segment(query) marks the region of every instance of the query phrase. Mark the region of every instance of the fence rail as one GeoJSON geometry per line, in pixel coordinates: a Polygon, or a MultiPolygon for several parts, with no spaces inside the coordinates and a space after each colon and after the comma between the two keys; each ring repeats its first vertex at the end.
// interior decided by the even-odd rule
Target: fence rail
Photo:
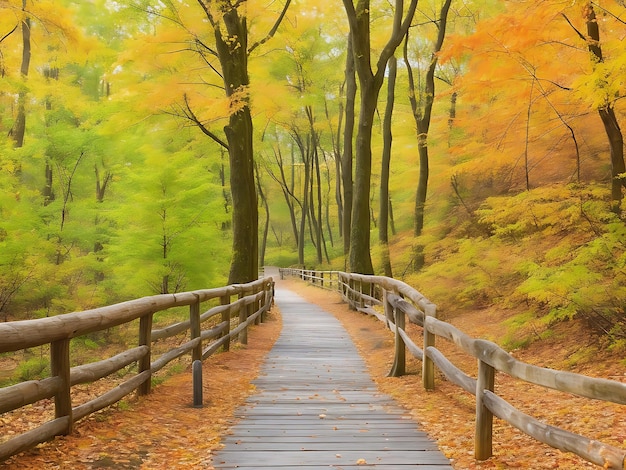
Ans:
{"type": "Polygon", "coordinates": [[[0,323],[0,353],[15,352],[34,347],[50,345],[50,377],[39,380],[30,380],[0,389],[0,413],[9,412],[48,398],[54,398],[54,419],[0,444],[0,462],[13,455],[59,435],[70,434],[76,421],[115,403],[136,389],[141,396],[150,392],[152,375],[173,360],[190,353],[192,360],[204,360],[220,348],[227,350],[234,339],[247,344],[247,329],[251,324],[262,322],[273,301],[273,278],[267,277],[250,283],[176,294],[152,296],[90,310],[41,319],[0,323]],[[138,320],[138,346],[101,361],[71,367],[70,339],[102,331],[138,320]],[[139,367],[137,373],[124,382],[100,396],[77,406],[72,403],[71,388],[76,385],[92,382],[110,375],[134,363],[139,367]],[[152,330],[154,313],[189,305],[189,319],[161,329],[152,330]],[[189,332],[189,340],[153,359],[153,342],[182,334],[189,332]],[[202,303],[219,298],[220,304],[201,313],[202,303]],[[212,320],[209,329],[202,330],[203,323],[212,320]]]}
{"type": "Polygon", "coordinates": [[[439,369],[448,380],[476,397],[475,459],[484,460],[492,456],[492,433],[493,415],[498,417],[532,437],[557,449],[574,453],[588,461],[608,469],[626,469],[626,450],[602,443],[544,423],[522,412],[494,393],[495,371],[500,371],[525,382],[589,398],[626,405],[626,384],[612,380],[592,378],[578,374],[539,367],[521,362],[494,343],[486,340],[472,338],[453,326],[436,318],[436,306],[420,293],[405,283],[387,277],[353,274],[337,271],[315,271],[289,268],[280,270],[281,279],[295,277],[319,286],[340,292],[342,297],[352,308],[374,316],[385,323],[389,329],[395,332],[395,355],[391,375],[397,376],[405,374],[406,350],[422,362],[422,379],[424,388],[432,391],[435,387],[435,366],[439,369]],[[478,360],[478,372],[476,378],[470,376],[455,366],[436,346],[437,337],[451,342],[478,360]],[[424,336],[418,341],[421,347],[416,344],[405,330],[406,316],[410,322],[422,327],[424,336]],[[382,314],[376,310],[374,306],[383,306],[382,314]]]}

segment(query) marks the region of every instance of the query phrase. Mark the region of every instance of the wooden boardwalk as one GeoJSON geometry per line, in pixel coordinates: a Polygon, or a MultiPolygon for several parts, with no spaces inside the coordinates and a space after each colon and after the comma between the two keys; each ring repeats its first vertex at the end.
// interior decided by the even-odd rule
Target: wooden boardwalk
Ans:
{"type": "Polygon", "coordinates": [[[451,465],[434,443],[419,429],[408,413],[387,396],[378,391],[347,332],[333,316],[291,292],[278,287],[275,298],[283,316],[283,331],[269,355],[259,378],[254,382],[258,390],[237,413],[241,419],[223,440],[225,447],[214,455],[214,468],[247,470],[268,468],[284,470],[297,469],[356,469],[373,468],[385,470],[397,469],[452,470],[451,465]]]}

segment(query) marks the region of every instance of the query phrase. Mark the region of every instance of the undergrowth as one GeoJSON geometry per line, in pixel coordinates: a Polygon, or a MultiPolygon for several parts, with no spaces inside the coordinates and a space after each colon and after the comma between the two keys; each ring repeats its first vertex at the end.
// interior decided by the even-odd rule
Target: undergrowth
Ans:
{"type": "Polygon", "coordinates": [[[516,314],[506,320],[508,335],[500,341],[512,350],[550,336],[553,325],[575,319],[584,319],[590,330],[616,351],[626,350],[626,223],[610,210],[606,190],[600,187],[571,185],[544,187],[513,195],[487,198],[468,221],[454,228],[446,238],[425,245],[426,264],[422,270],[407,276],[405,280],[415,286],[435,302],[444,316],[465,309],[479,310],[488,307],[515,310],[516,314]]]}

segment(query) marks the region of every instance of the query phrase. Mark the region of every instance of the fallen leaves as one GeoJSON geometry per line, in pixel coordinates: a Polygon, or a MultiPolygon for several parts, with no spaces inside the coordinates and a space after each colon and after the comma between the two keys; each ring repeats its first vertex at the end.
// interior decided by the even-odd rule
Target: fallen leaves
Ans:
{"type": "Polygon", "coordinates": [[[62,468],[81,470],[97,468],[114,468],[118,470],[166,468],[170,470],[183,469],[211,469],[212,451],[220,447],[220,436],[224,435],[235,420],[234,411],[255,389],[250,383],[258,374],[259,367],[280,333],[281,326],[279,310],[275,306],[268,322],[253,328],[249,333],[249,344],[244,347],[233,348],[228,352],[212,356],[203,365],[204,408],[193,408],[193,393],[191,369],[173,376],[154,388],[149,396],[125,401],[124,406],[113,406],[76,423],[74,433],[61,437],[11,458],[4,463],[3,470],[48,470],[62,468]]]}
{"type": "MultiPolygon", "coordinates": [[[[72,435],[59,438],[8,460],[2,470],[48,470],[62,468],[85,470],[94,468],[139,469],[210,469],[212,454],[220,445],[220,439],[234,422],[234,411],[254,389],[249,382],[257,375],[261,363],[280,332],[279,315],[272,314],[270,321],[251,330],[248,345],[210,358],[204,364],[204,408],[192,409],[192,387],[190,370],[174,376],[157,387],[151,395],[98,413],[78,423],[72,435]]],[[[407,362],[408,375],[399,378],[387,377],[393,355],[393,336],[378,320],[350,311],[331,294],[321,296],[319,290],[299,282],[283,281],[293,290],[337,316],[351,334],[380,389],[401,403],[433,438],[457,470],[483,470],[517,468],[576,470],[598,468],[570,453],[564,453],[536,441],[497,419],[494,423],[494,458],[478,463],[473,457],[475,399],[440,377],[436,378],[436,392],[424,391],[421,382],[421,363],[411,358],[407,362]]],[[[626,416],[619,406],[570,396],[536,387],[524,387],[499,373],[496,380],[497,393],[525,412],[552,424],[557,423],[571,431],[618,446],[626,444],[626,416]]],[[[475,360],[446,350],[458,365],[470,373],[475,368],[475,360]]],[[[603,369],[607,375],[625,377],[605,363],[603,369]]],[[[7,414],[0,419],[3,435],[6,430],[7,414]]],[[[471,321],[460,328],[471,335],[471,321]]],[[[358,459],[355,465],[370,465],[363,459],[358,459]]],[[[437,346],[446,348],[443,341],[437,346]]]]}
{"type": "MultiPolygon", "coordinates": [[[[424,391],[421,381],[421,363],[407,354],[407,375],[398,378],[386,376],[391,367],[394,351],[393,335],[378,319],[348,310],[335,294],[321,295],[318,288],[307,286],[298,281],[286,281],[289,287],[310,302],[318,304],[337,317],[348,331],[369,368],[371,374],[381,391],[390,395],[410,411],[413,417],[432,438],[436,439],[439,446],[456,470],[483,470],[515,468],[576,470],[599,468],[574,454],[562,452],[537,441],[499,419],[494,420],[493,457],[481,462],[474,460],[475,398],[449,382],[440,374],[436,379],[436,391],[424,391]]],[[[545,422],[623,449],[626,436],[626,417],[623,406],[581,398],[535,386],[520,383],[503,374],[496,374],[496,392],[519,409],[545,422]]],[[[437,346],[459,367],[476,377],[476,360],[454,348],[450,343],[440,339],[437,346]]],[[[548,363],[550,367],[560,368],[550,345],[546,343],[546,349],[519,352],[518,358],[527,362],[537,361],[548,363]]],[[[619,359],[608,360],[591,371],[582,364],[579,374],[602,370],[606,377],[615,376],[623,378],[623,370],[615,367],[619,359]]],[[[481,337],[479,330],[486,328],[486,323],[462,318],[455,325],[468,334],[481,337]]],[[[573,332],[568,332],[567,341],[582,344],[586,332],[582,329],[577,340],[573,332]]],[[[407,325],[412,337],[420,337],[422,330],[413,325],[407,325]]],[[[492,334],[498,318],[492,318],[489,322],[492,334]]]]}

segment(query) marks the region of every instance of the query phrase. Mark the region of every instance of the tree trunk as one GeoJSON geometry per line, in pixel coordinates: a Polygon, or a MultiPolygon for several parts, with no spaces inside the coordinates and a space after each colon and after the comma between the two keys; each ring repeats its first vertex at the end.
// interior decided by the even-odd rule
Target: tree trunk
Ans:
{"type": "Polygon", "coordinates": [[[379,86],[375,83],[365,83],[361,81],[361,106],[356,145],[356,165],[354,185],[354,195],[352,211],[352,220],[350,236],[349,268],[351,272],[366,274],[374,274],[370,251],[370,194],[372,159],[371,143],[372,137],[373,121],[377,105],[379,86]]]}
{"type": "Polygon", "coordinates": [[[284,168],[285,167],[280,146],[277,146],[274,150],[274,158],[279,171],[279,176],[277,176],[271,168],[267,168],[267,172],[270,176],[281,188],[289,213],[292,231],[296,248],[299,241],[299,235],[295,210],[295,202],[301,207],[301,203],[293,192],[295,175],[293,169],[294,169],[293,146],[291,148],[291,170],[291,181],[287,181],[287,177],[284,168]]]}
{"type": "MultiPolygon", "coordinates": [[[[22,22],[21,26],[23,47],[22,52],[22,60],[20,70],[23,83],[18,95],[17,114],[16,119],[11,132],[15,148],[21,148],[24,142],[26,123],[26,108],[25,104],[27,99],[26,85],[25,82],[28,75],[31,57],[31,19],[27,16],[22,22]]],[[[26,0],[22,1],[22,10],[26,11],[26,0]]]]}
{"type": "Polygon", "coordinates": [[[222,20],[226,29],[224,33],[218,23],[214,24],[217,51],[222,70],[226,94],[245,104],[230,116],[228,125],[224,128],[228,143],[230,166],[230,184],[233,203],[233,251],[228,283],[246,283],[258,278],[258,204],[254,174],[253,141],[252,135],[253,129],[247,92],[249,81],[247,66],[247,26],[245,17],[240,17],[236,8],[224,8],[222,20]]]}
{"type": "Polygon", "coordinates": [[[326,251],[324,246],[325,240],[323,236],[323,217],[322,219],[323,201],[321,187],[322,186],[319,158],[319,153],[316,146],[314,153],[315,176],[317,183],[317,217],[316,238],[318,242],[318,247],[317,249],[318,261],[321,265],[323,261],[322,254],[322,250],[326,251]]]}
{"type": "Polygon", "coordinates": [[[307,105],[306,110],[311,136],[311,183],[311,219],[313,223],[317,258],[318,265],[323,262],[322,239],[323,222],[322,215],[321,177],[320,170],[318,146],[318,137],[314,126],[315,122],[312,108],[307,105]],[[315,206],[314,201],[317,201],[317,207],[315,206]]]}
{"type": "Polygon", "coordinates": [[[43,200],[44,206],[46,206],[55,200],[55,196],[53,186],[53,169],[51,163],[47,158],[45,168],[45,184],[42,193],[44,201],[43,200]]]}
{"type": "MultiPolygon", "coordinates": [[[[95,194],[97,203],[102,204],[105,198],[106,190],[110,181],[112,180],[113,176],[112,172],[108,170],[105,173],[104,177],[101,177],[97,164],[93,166],[95,170],[96,188],[95,194]]],[[[96,255],[97,261],[102,262],[104,261],[104,257],[96,254],[104,250],[104,242],[96,239],[93,250],[96,255]]],[[[96,281],[100,281],[104,280],[104,272],[100,270],[96,270],[95,277],[96,281]]],[[[96,227],[100,224],[100,220],[97,214],[93,223],[96,227]]]]}
{"type": "Polygon", "coordinates": [[[614,107],[606,105],[598,110],[604,126],[609,142],[611,155],[612,173],[612,188],[611,192],[612,206],[612,210],[617,213],[621,212],[621,204],[623,197],[622,187],[626,185],[626,178],[623,176],[626,171],[624,157],[624,148],[623,135],[615,114],[614,107]]]}
{"type": "Polygon", "coordinates": [[[396,234],[395,222],[394,218],[393,207],[391,198],[390,197],[388,201],[389,205],[389,210],[388,208],[389,215],[389,219],[391,232],[394,237],[396,234]]]}
{"type": "Polygon", "coordinates": [[[421,235],[424,225],[425,208],[427,195],[429,175],[429,158],[427,142],[425,137],[423,138],[418,138],[419,172],[418,183],[416,193],[416,201],[414,211],[414,235],[417,236],[421,235]]]}
{"type": "Polygon", "coordinates": [[[377,60],[375,72],[372,69],[370,35],[370,0],[360,0],[355,8],[353,0],[343,0],[350,26],[350,34],[355,68],[359,81],[361,106],[357,131],[356,148],[356,165],[352,219],[349,261],[350,271],[366,274],[373,274],[373,269],[370,251],[370,191],[372,156],[371,144],[373,123],[379,93],[383,83],[387,63],[408,31],[417,5],[417,0],[412,0],[405,16],[402,0],[395,0],[394,26],[389,39],[377,60]]]}
{"type": "Polygon", "coordinates": [[[385,276],[393,277],[390,259],[388,243],[389,211],[390,202],[389,199],[389,181],[393,135],[392,134],[392,120],[395,97],[395,88],[397,72],[397,60],[394,55],[389,59],[388,66],[388,74],[387,101],[383,123],[383,147],[381,171],[381,180],[379,210],[379,242],[381,246],[383,258],[383,267],[385,276]]]}
{"type": "MultiPolygon", "coordinates": [[[[330,204],[332,188],[332,182],[331,171],[330,167],[329,162],[322,148],[320,146],[320,150],[324,156],[325,160],[326,177],[327,189],[326,196],[324,200],[324,205],[326,226],[328,233],[328,239],[332,247],[334,247],[334,237],[330,217],[330,204]]],[[[325,242],[324,247],[327,253],[327,247],[325,242]]],[[[327,259],[329,258],[326,252],[327,259]]],[[[335,187],[339,186],[337,183],[335,187]]],[[[341,176],[338,173],[337,176],[341,176]]],[[[341,218],[338,220],[341,221],[341,218]]],[[[338,225],[341,226],[341,223],[338,225]]]]}
{"type": "Polygon", "coordinates": [[[334,239],[332,231],[332,226],[330,216],[330,204],[327,202],[325,205],[325,215],[326,227],[328,232],[329,240],[331,247],[334,247],[334,239]]]}
{"type": "Polygon", "coordinates": [[[306,228],[307,221],[309,221],[309,229],[310,227],[310,197],[311,173],[310,162],[311,158],[308,154],[308,148],[299,133],[295,130],[293,130],[293,137],[299,149],[303,163],[304,171],[303,192],[301,210],[301,214],[298,245],[298,262],[300,265],[304,265],[304,252],[306,228]]]}
{"type": "Polygon", "coordinates": [[[448,147],[450,148],[452,145],[452,132],[456,118],[456,112],[457,106],[458,94],[455,90],[450,97],[450,103],[448,123],[448,130],[449,128],[448,137],[448,147]]]}
{"type": "Polygon", "coordinates": [[[270,220],[270,211],[267,199],[261,185],[260,174],[259,176],[258,166],[255,165],[255,172],[257,184],[257,190],[263,206],[265,210],[265,221],[262,238],[260,246],[260,258],[259,265],[264,267],[265,263],[265,255],[269,230],[270,220]]]}
{"type": "Polygon", "coordinates": [[[388,76],[387,100],[383,123],[383,147],[381,171],[381,180],[379,208],[379,241],[382,243],[388,243],[389,198],[389,183],[392,143],[393,139],[392,130],[392,119],[395,97],[395,85],[397,73],[397,60],[394,55],[389,59],[388,76]]]}
{"type": "Polygon", "coordinates": [[[219,59],[221,71],[215,70],[214,65],[206,64],[215,72],[222,75],[226,97],[231,100],[231,112],[228,123],[224,128],[227,144],[212,133],[194,116],[185,97],[187,109],[186,117],[196,124],[204,133],[222,146],[228,148],[230,167],[230,187],[233,205],[232,222],[233,234],[232,257],[228,283],[245,283],[258,278],[258,201],[254,173],[253,132],[249,93],[248,57],[251,52],[274,36],[285,15],[291,0],[286,0],[284,7],[273,26],[266,36],[249,47],[246,15],[239,16],[238,7],[245,11],[248,6],[246,0],[234,2],[226,0],[209,1],[196,0],[214,31],[215,47],[206,46],[194,36],[194,40],[209,54],[214,55],[219,59]]]}
{"type": "Polygon", "coordinates": [[[424,96],[424,108],[420,109],[416,97],[416,88],[408,55],[408,34],[405,43],[404,56],[409,75],[409,95],[417,130],[418,150],[420,167],[418,183],[416,194],[414,213],[414,236],[421,235],[424,225],[425,208],[427,196],[429,173],[428,134],[430,126],[435,92],[435,74],[437,63],[437,55],[441,49],[445,38],[448,13],[451,5],[451,0],[446,0],[442,6],[439,18],[437,39],[434,45],[430,63],[426,73],[424,96]]]}
{"type": "MultiPolygon", "coordinates": [[[[220,149],[221,159],[221,163],[219,172],[221,188],[222,188],[222,194],[224,201],[224,210],[227,215],[230,211],[231,197],[232,197],[226,183],[226,167],[224,163],[224,149],[222,146],[220,149]]],[[[232,226],[232,220],[222,223],[222,230],[229,230],[232,226]]]]}
{"type": "MultiPolygon", "coordinates": [[[[622,186],[626,187],[626,179],[622,176],[626,171],[624,156],[624,148],[623,135],[615,114],[613,98],[607,97],[607,103],[597,109],[604,126],[610,146],[612,186],[611,188],[612,210],[618,214],[621,210],[621,202],[623,198],[622,186]]],[[[595,12],[591,3],[588,3],[584,11],[588,37],[588,48],[594,60],[600,63],[603,62],[603,55],[600,43],[600,37],[599,28],[595,12]]]]}
{"type": "MultiPolygon", "coordinates": [[[[344,107],[342,102],[339,106],[339,118],[336,131],[330,126],[330,131],[332,139],[334,160],[335,164],[335,198],[337,206],[337,212],[339,223],[339,238],[343,237],[343,213],[342,176],[341,168],[342,164],[341,146],[340,141],[342,133],[344,107]]],[[[330,114],[328,108],[328,102],[325,100],[325,108],[327,121],[331,123],[330,114]]],[[[332,232],[329,232],[331,237],[331,245],[335,245],[332,239],[332,232]]],[[[339,94],[343,96],[343,86],[339,94]]],[[[330,175],[328,179],[330,187],[330,175]]]]}
{"type": "Polygon", "coordinates": [[[341,221],[344,240],[344,255],[348,256],[350,249],[350,239],[352,220],[353,180],[353,145],[355,121],[355,111],[357,86],[352,41],[351,36],[348,39],[348,48],[346,60],[346,68],[345,72],[346,86],[345,124],[343,154],[341,164],[341,170],[344,206],[343,213],[343,217],[341,221]]]}

